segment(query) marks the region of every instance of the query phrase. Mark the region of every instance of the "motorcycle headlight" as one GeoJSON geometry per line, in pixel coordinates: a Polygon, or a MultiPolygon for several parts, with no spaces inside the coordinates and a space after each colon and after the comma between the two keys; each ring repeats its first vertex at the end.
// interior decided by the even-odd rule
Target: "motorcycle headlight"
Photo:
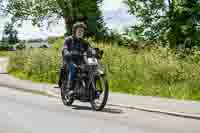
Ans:
{"type": "Polygon", "coordinates": [[[88,58],[88,64],[98,64],[98,62],[96,58],[88,58]]]}

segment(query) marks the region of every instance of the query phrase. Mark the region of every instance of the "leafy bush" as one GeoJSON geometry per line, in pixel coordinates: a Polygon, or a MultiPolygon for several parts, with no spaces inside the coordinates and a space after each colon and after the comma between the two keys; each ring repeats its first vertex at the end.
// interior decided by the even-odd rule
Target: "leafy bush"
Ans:
{"type": "Polygon", "coordinates": [[[15,47],[18,49],[25,49],[26,46],[25,45],[22,41],[21,43],[18,43],[20,44],[15,47]]]}
{"type": "Polygon", "coordinates": [[[44,44],[45,45],[41,45],[40,48],[48,48],[48,46],[44,44]]]}
{"type": "Polygon", "coordinates": [[[14,45],[10,45],[6,43],[2,43],[1,42],[0,47],[1,52],[2,50],[7,51],[8,50],[12,50],[13,46],[14,45]]]}

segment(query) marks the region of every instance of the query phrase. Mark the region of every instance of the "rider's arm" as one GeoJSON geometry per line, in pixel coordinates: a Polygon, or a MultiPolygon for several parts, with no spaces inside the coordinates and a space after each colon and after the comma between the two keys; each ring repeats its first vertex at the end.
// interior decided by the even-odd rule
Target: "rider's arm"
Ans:
{"type": "Polygon", "coordinates": [[[65,55],[70,55],[70,50],[71,52],[70,48],[71,42],[72,42],[70,37],[66,39],[65,40],[62,53],[63,53],[63,57],[64,55],[67,56],[65,55]]]}

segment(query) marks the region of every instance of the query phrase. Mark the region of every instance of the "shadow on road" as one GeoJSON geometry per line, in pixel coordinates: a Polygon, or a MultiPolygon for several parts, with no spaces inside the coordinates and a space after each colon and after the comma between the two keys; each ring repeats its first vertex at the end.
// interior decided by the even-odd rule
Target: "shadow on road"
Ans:
{"type": "Polygon", "coordinates": [[[2,74],[9,74],[6,72],[0,72],[0,76],[2,74]]]}
{"type": "MultiPolygon", "coordinates": [[[[114,114],[121,114],[124,112],[120,109],[109,108],[105,108],[101,111],[98,112],[102,112],[114,114]]],[[[72,105],[73,108],[71,109],[79,110],[83,110],[92,111],[91,107],[85,106],[76,105],[72,105]]]]}
{"type": "Polygon", "coordinates": [[[58,86],[54,86],[54,88],[61,88],[58,86]]]}

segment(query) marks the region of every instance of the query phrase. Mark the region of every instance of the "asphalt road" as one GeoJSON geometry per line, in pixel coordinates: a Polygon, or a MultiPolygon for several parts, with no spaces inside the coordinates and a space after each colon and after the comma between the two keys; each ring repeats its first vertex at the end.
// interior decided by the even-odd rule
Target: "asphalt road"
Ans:
{"type": "Polygon", "coordinates": [[[124,108],[107,106],[105,110],[101,112],[95,112],[90,110],[90,105],[84,103],[75,102],[73,107],[67,107],[63,105],[60,99],[26,93],[7,88],[0,87],[0,133],[54,133],[58,132],[75,133],[200,133],[200,121],[196,120],[177,117],[154,113],[140,111],[136,110],[132,110],[124,108]]]}

